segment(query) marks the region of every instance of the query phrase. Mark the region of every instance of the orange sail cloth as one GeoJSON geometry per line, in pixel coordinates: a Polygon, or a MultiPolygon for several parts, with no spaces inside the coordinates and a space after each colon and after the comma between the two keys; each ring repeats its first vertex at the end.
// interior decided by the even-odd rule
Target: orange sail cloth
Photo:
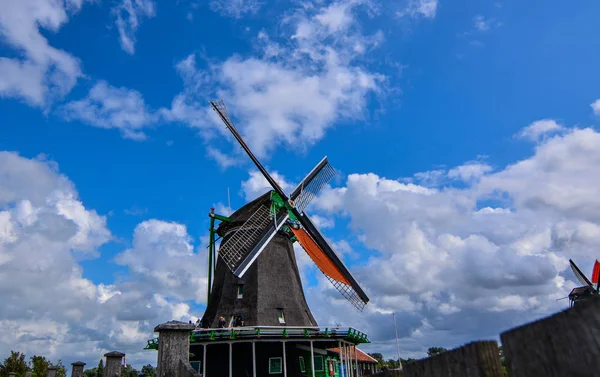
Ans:
{"type": "Polygon", "coordinates": [[[350,283],[340,270],[322,250],[304,229],[297,229],[291,228],[295,236],[300,244],[314,262],[322,272],[333,279],[350,286],[350,283]]]}
{"type": "Polygon", "coordinates": [[[600,262],[597,260],[596,260],[593,268],[592,279],[592,283],[597,283],[599,282],[600,270],[600,262]]]}

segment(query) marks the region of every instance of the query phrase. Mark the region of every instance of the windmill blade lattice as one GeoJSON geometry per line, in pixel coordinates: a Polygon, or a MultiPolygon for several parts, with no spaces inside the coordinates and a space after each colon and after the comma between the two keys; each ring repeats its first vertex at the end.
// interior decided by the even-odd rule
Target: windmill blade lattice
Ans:
{"type": "Polygon", "coordinates": [[[287,221],[290,216],[285,212],[278,217],[274,217],[267,229],[263,232],[263,236],[253,247],[247,254],[236,270],[232,271],[237,277],[241,278],[252,264],[258,257],[277,233],[287,221]]]}
{"type": "Polygon", "coordinates": [[[362,310],[369,300],[366,294],[320,232],[314,225],[306,213],[303,212],[301,217],[298,218],[303,228],[298,230],[293,230],[294,234],[303,248],[319,268],[328,278],[332,282],[334,286],[343,296],[360,310],[362,310]]]}
{"type": "Polygon", "coordinates": [[[319,269],[342,295],[359,310],[362,311],[366,303],[359,295],[352,285],[352,278],[348,271],[341,266],[323,250],[304,228],[300,229],[291,229],[300,244],[319,269]]]}
{"type": "Polygon", "coordinates": [[[326,274],[324,274],[327,278],[332,284],[342,295],[344,297],[359,310],[362,312],[366,304],[358,295],[356,291],[351,286],[334,279],[326,274]]]}
{"type": "Polygon", "coordinates": [[[266,207],[261,205],[228,240],[221,244],[218,253],[231,271],[235,271],[246,258],[255,246],[261,239],[266,230],[270,227],[271,219],[270,210],[266,207]]]}
{"type": "Polygon", "coordinates": [[[227,121],[228,122],[230,126],[234,127],[233,123],[229,115],[226,107],[223,100],[216,100],[218,101],[214,101],[211,103],[218,112],[220,112],[227,121]]]}
{"type": "Polygon", "coordinates": [[[305,178],[291,195],[291,199],[295,201],[295,206],[298,212],[303,212],[308,205],[318,194],[327,183],[336,175],[336,171],[328,162],[325,157],[322,162],[305,178]]]}

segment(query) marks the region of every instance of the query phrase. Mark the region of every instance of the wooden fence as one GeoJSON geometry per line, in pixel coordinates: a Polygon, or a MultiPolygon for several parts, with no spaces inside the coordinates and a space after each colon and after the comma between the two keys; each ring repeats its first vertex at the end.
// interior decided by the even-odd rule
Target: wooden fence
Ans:
{"type": "MultiPolygon", "coordinates": [[[[600,377],[600,299],[591,299],[584,302],[580,302],[574,307],[537,321],[503,332],[500,336],[503,347],[507,375],[513,377],[600,377]]],[[[407,364],[404,368],[404,377],[502,377],[506,375],[501,363],[497,341],[477,341],[453,350],[407,364]]]]}

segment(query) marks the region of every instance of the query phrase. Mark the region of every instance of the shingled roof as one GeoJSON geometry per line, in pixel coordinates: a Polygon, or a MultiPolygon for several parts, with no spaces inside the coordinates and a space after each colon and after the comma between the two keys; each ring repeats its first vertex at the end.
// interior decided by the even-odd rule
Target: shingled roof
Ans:
{"type": "MultiPolygon", "coordinates": [[[[378,361],[366,353],[359,349],[355,347],[350,347],[349,350],[350,350],[349,354],[351,359],[354,360],[356,359],[354,350],[356,350],[356,355],[357,357],[359,362],[376,364],[379,362],[378,361]]],[[[328,351],[337,355],[339,354],[339,347],[334,347],[336,348],[332,348],[328,349],[328,351]]]]}

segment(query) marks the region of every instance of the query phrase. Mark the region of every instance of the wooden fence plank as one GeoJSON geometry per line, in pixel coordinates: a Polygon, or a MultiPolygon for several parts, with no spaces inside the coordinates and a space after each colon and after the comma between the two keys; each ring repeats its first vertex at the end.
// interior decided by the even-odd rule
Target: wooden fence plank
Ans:
{"type": "Polygon", "coordinates": [[[499,351],[497,342],[493,341],[478,341],[450,351],[447,351],[429,358],[420,360],[407,364],[404,368],[404,377],[504,377],[503,371],[499,356],[499,351]]]}
{"type": "Polygon", "coordinates": [[[507,368],[511,377],[535,377],[539,376],[552,377],[566,376],[579,377],[592,377],[600,375],[600,298],[578,303],[577,306],[551,316],[502,333],[501,337],[507,368]]]}

